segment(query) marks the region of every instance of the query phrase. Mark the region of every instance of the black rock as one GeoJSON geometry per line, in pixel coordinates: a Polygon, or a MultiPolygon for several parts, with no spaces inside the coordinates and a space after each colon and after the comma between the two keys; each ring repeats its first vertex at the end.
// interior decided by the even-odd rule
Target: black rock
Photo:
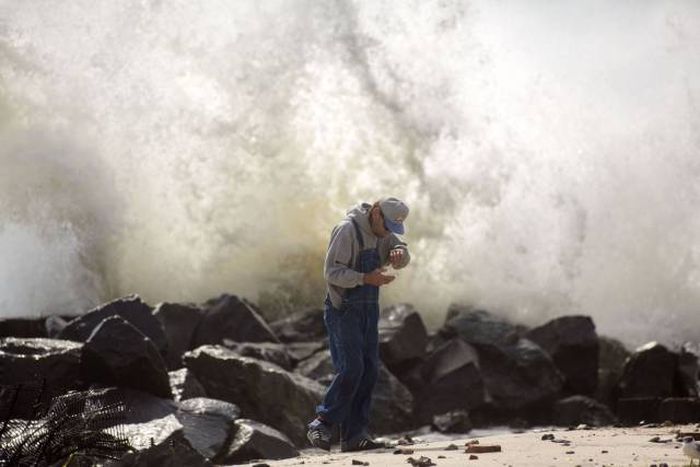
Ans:
{"type": "Polygon", "coordinates": [[[608,407],[589,397],[581,395],[575,395],[557,401],[553,406],[553,423],[560,426],[574,426],[584,424],[591,426],[607,426],[617,424],[617,419],[608,407]]]}
{"type": "Polygon", "coordinates": [[[35,338],[48,337],[47,331],[45,325],[45,318],[9,318],[5,319],[0,319],[0,338],[8,337],[27,338],[35,338]]]}
{"type": "Polygon", "coordinates": [[[643,421],[648,423],[659,421],[659,407],[661,399],[653,397],[633,397],[629,398],[622,398],[618,400],[617,407],[617,415],[621,422],[628,425],[635,425],[643,421]]]}
{"type": "Polygon", "coordinates": [[[451,304],[448,309],[445,323],[440,333],[448,337],[458,336],[468,343],[475,345],[481,344],[498,346],[515,344],[519,337],[518,329],[513,325],[495,316],[484,310],[475,309],[470,306],[451,304]]]}
{"type": "Polygon", "coordinates": [[[698,356],[684,348],[681,348],[678,357],[677,370],[675,375],[674,388],[674,395],[681,397],[698,398],[698,356]]]}
{"type": "Polygon", "coordinates": [[[616,407],[617,400],[619,396],[619,381],[622,375],[624,365],[630,353],[620,341],[600,335],[599,340],[599,357],[598,386],[596,391],[595,398],[602,403],[610,407],[616,407]]]}
{"type": "Polygon", "coordinates": [[[670,421],[674,423],[683,424],[697,422],[700,418],[700,400],[696,398],[685,397],[683,398],[667,398],[662,400],[659,406],[659,412],[658,421],[670,421]]]}
{"type": "Polygon", "coordinates": [[[268,342],[252,343],[254,342],[236,342],[229,339],[224,339],[223,345],[228,348],[244,356],[255,358],[273,363],[290,372],[293,367],[293,362],[284,344],[268,342]]]}
{"type": "Polygon", "coordinates": [[[182,369],[172,371],[168,373],[172,393],[174,401],[180,401],[200,397],[206,397],[206,393],[203,386],[189,370],[185,368],[180,368],[182,369]]]}
{"type": "Polygon", "coordinates": [[[316,341],[314,342],[307,342],[289,343],[286,345],[288,354],[289,354],[295,364],[307,359],[317,352],[328,347],[327,341],[316,341]]]}
{"type": "Polygon", "coordinates": [[[107,463],[106,466],[111,467],[180,467],[184,466],[191,467],[209,467],[214,465],[194,448],[186,438],[182,430],[176,430],[171,435],[154,445],[142,450],[127,454],[118,460],[107,463]]]}
{"type": "Polygon", "coordinates": [[[164,361],[152,341],[131,324],[118,316],[112,316],[101,322],[87,339],[82,351],[82,376],[87,381],[98,382],[106,384],[127,387],[151,393],[157,396],[167,398],[172,396],[168,375],[164,361]]]}
{"type": "Polygon", "coordinates": [[[433,416],[432,426],[438,431],[442,433],[467,433],[472,430],[473,426],[471,420],[467,411],[461,410],[453,411],[443,414],[433,416]]]}
{"type": "Polygon", "coordinates": [[[310,308],[275,321],[270,324],[271,328],[281,341],[286,343],[295,342],[303,342],[314,341],[322,338],[326,335],[326,330],[323,315],[323,310],[318,308],[310,308]]]}
{"type": "Polygon", "coordinates": [[[83,344],[69,341],[43,338],[5,338],[0,340],[0,419],[11,418],[32,418],[35,414],[35,410],[32,406],[38,400],[44,406],[55,396],[80,386],[80,357],[83,344]],[[18,399],[13,405],[12,401],[16,394],[18,399]],[[18,391],[18,385],[23,385],[23,389],[18,391]]]}
{"type": "Polygon", "coordinates": [[[564,316],[552,320],[545,324],[535,328],[526,333],[526,337],[536,343],[551,356],[556,366],[565,378],[565,391],[574,394],[593,395],[597,387],[599,347],[595,326],[591,318],[587,316],[564,316]]]}
{"type": "Polygon", "coordinates": [[[283,432],[299,446],[305,445],[306,441],[304,426],[314,417],[314,409],[321,399],[324,388],[314,381],[297,374],[288,372],[274,364],[243,356],[221,346],[203,346],[185,354],[184,362],[202,384],[209,396],[234,403],[239,406],[245,416],[258,420],[283,432]]]}
{"type": "Polygon", "coordinates": [[[625,364],[619,386],[620,398],[645,397],[671,397],[673,393],[677,361],[677,356],[662,345],[655,342],[651,342],[637,349],[629,358],[625,364]]]}
{"type": "Polygon", "coordinates": [[[273,332],[251,303],[234,295],[224,294],[218,298],[207,301],[204,306],[205,315],[195,332],[193,344],[193,348],[209,344],[222,344],[226,338],[238,342],[279,342],[273,332]]]}
{"type": "Polygon", "coordinates": [[[150,339],[162,355],[167,355],[167,340],[160,322],[153,316],[151,308],[136,295],[130,295],[102,305],[70,321],[66,327],[60,332],[59,337],[63,339],[85,342],[92,332],[104,319],[114,316],[118,316],[127,321],[150,339]]]}
{"type": "Polygon", "coordinates": [[[228,402],[206,398],[192,398],[179,403],[176,417],[182,423],[185,436],[195,449],[209,459],[215,459],[222,455],[227,448],[227,442],[235,431],[235,421],[240,417],[240,409],[234,404],[228,402]]]}
{"type": "Polygon", "coordinates": [[[204,311],[196,306],[188,304],[182,304],[162,303],[157,305],[153,313],[160,323],[163,329],[167,342],[167,354],[165,360],[169,371],[184,367],[181,360],[183,354],[192,348],[193,337],[195,330],[204,316],[204,311]]]}
{"type": "Polygon", "coordinates": [[[402,304],[385,308],[382,312],[379,323],[379,347],[382,360],[390,370],[398,373],[419,362],[425,355],[428,338],[427,330],[420,315],[411,305],[402,304]]]}
{"type": "Polygon", "coordinates": [[[329,352],[325,350],[323,351],[319,351],[297,365],[296,371],[302,375],[315,381],[324,386],[327,386],[332,380],[335,373],[335,369],[329,352]]]}
{"type": "Polygon", "coordinates": [[[288,437],[273,428],[249,419],[240,419],[235,421],[235,434],[225,453],[216,458],[217,463],[225,464],[240,463],[255,459],[284,459],[298,456],[299,453],[288,437]]]}

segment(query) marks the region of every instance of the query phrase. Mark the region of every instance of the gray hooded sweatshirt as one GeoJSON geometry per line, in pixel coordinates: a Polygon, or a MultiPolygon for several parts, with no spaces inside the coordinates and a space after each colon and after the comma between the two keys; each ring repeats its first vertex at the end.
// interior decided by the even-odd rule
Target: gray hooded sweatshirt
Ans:
{"type": "Polygon", "coordinates": [[[410,262],[410,256],[405,243],[392,233],[383,238],[378,238],[371,230],[369,219],[369,211],[373,205],[366,203],[362,203],[348,211],[345,218],[333,229],[324,265],[324,276],[327,283],[327,289],[331,302],[335,308],[339,308],[346,289],[353,288],[363,284],[363,274],[353,269],[360,251],[360,247],[356,237],[356,232],[352,222],[353,218],[357,224],[362,235],[365,249],[377,248],[382,266],[389,264],[389,252],[396,247],[404,250],[403,260],[396,269],[405,267],[410,262]]]}

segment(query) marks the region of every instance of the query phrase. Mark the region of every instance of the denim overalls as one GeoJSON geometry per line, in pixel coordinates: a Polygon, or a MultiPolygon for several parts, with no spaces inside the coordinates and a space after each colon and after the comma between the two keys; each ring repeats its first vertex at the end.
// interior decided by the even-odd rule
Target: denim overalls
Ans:
{"type": "MultiPolygon", "coordinates": [[[[343,442],[352,443],[360,436],[365,436],[368,425],[372,392],[378,377],[378,349],[379,287],[365,284],[346,290],[340,309],[334,309],[327,295],[325,302],[324,320],[329,336],[331,357],[336,370],[336,374],[326,393],[323,401],[315,410],[327,423],[340,424],[340,437],[343,442]]],[[[356,222],[352,220],[360,249],[354,270],[368,274],[381,266],[377,248],[365,249],[361,232],[356,222]]]]}

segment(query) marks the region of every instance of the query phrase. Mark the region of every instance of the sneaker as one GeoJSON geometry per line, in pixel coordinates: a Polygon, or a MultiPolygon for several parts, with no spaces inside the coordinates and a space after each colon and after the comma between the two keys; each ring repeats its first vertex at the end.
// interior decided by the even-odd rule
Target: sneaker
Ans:
{"type": "Polygon", "coordinates": [[[310,424],[307,434],[307,438],[312,446],[328,451],[331,451],[331,443],[332,433],[328,426],[324,423],[319,421],[319,423],[314,423],[310,424]]]}
{"type": "Polygon", "coordinates": [[[386,448],[387,446],[385,443],[372,440],[369,436],[358,440],[351,445],[341,442],[341,452],[350,452],[371,450],[378,449],[386,448]]]}

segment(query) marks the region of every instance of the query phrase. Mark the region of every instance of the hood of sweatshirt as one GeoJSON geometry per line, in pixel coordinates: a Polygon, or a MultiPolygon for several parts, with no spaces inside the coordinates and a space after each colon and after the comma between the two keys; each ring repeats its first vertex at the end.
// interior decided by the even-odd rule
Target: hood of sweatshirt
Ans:
{"type": "Polygon", "coordinates": [[[370,203],[361,203],[349,209],[346,213],[346,220],[355,220],[365,237],[377,239],[372,231],[370,226],[368,214],[372,206],[370,203]]]}

